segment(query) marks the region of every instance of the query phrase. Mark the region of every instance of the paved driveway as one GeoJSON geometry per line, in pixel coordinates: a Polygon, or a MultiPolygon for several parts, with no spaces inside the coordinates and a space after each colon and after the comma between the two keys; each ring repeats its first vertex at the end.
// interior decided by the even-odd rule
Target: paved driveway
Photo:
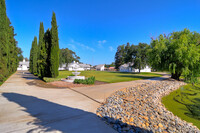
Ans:
{"type": "MultiPolygon", "coordinates": [[[[110,133],[115,132],[112,128],[107,125],[97,117],[95,113],[96,109],[104,99],[117,90],[122,88],[135,85],[141,83],[148,82],[151,80],[141,80],[128,82],[108,84],[96,86],[77,88],[67,89],[45,88],[30,84],[30,82],[34,81],[39,79],[28,72],[27,71],[23,72],[18,71],[9,78],[0,88],[0,132],[5,133],[17,132],[21,133],[26,132],[62,132],[77,133],[81,132],[86,133],[99,133],[106,132],[110,133]]],[[[162,78],[152,79],[155,80],[159,80],[162,78]]]]}

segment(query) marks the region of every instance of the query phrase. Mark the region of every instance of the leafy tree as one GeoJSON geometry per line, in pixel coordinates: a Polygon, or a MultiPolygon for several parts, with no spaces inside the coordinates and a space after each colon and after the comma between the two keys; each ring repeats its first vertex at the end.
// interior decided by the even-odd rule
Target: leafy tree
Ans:
{"type": "Polygon", "coordinates": [[[110,67],[115,67],[115,62],[110,63],[112,64],[105,64],[105,67],[109,68],[110,67]]]}
{"type": "Polygon", "coordinates": [[[50,59],[50,63],[51,77],[55,78],[56,77],[58,76],[59,72],[58,73],[59,63],[59,52],[60,52],[58,40],[59,39],[58,36],[58,27],[57,25],[55,12],[53,12],[53,14],[51,24],[52,28],[51,26],[51,46],[50,59]]]}
{"type": "Polygon", "coordinates": [[[124,64],[125,52],[124,48],[125,50],[125,45],[120,45],[119,47],[118,45],[117,51],[115,55],[115,68],[118,69],[119,69],[120,66],[124,64]]]}
{"type": "Polygon", "coordinates": [[[149,51],[149,61],[152,67],[158,70],[169,70],[171,73],[171,77],[175,79],[179,80],[181,75],[183,75],[187,81],[190,81],[195,82],[200,72],[200,44],[199,46],[200,38],[200,34],[195,32],[191,32],[187,29],[183,29],[185,30],[178,32],[174,32],[169,35],[169,37],[163,36],[165,35],[160,35],[157,39],[153,40],[152,41],[150,46],[151,48],[149,51]]]}
{"type": "Polygon", "coordinates": [[[24,58],[22,54],[24,52],[20,49],[22,48],[18,48],[18,57],[19,61],[23,61],[24,58]]]}
{"type": "Polygon", "coordinates": [[[25,61],[29,61],[30,60],[26,57],[25,56],[25,61]]]}
{"type": "Polygon", "coordinates": [[[133,67],[136,69],[139,69],[139,74],[140,72],[140,70],[145,68],[148,62],[147,61],[147,51],[149,47],[149,45],[145,43],[139,43],[136,47],[132,47],[135,48],[132,53],[133,61],[132,59],[133,63],[133,67]]]}
{"type": "Polygon", "coordinates": [[[70,50],[67,48],[63,49],[60,49],[60,57],[59,62],[60,60],[60,65],[66,63],[67,64],[72,62],[73,61],[79,62],[80,58],[81,57],[77,56],[75,52],[71,50],[70,50]]]}
{"type": "Polygon", "coordinates": [[[41,79],[42,78],[45,76],[46,70],[45,70],[47,65],[46,61],[47,59],[47,55],[45,43],[44,38],[44,27],[42,21],[40,24],[39,33],[39,37],[38,52],[38,56],[37,54],[38,58],[37,63],[38,69],[37,67],[38,71],[38,75],[41,79]]]}
{"type": "Polygon", "coordinates": [[[127,43],[127,45],[125,47],[125,52],[124,50],[125,54],[124,61],[126,63],[130,62],[131,52],[131,47],[129,43],[127,43]]]}

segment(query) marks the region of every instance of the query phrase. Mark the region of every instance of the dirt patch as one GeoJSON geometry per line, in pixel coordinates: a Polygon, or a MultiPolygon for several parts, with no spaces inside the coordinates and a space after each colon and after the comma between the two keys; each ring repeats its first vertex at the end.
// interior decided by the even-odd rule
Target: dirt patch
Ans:
{"type": "Polygon", "coordinates": [[[67,87],[62,87],[56,86],[52,84],[47,83],[41,80],[35,80],[33,81],[27,83],[27,84],[32,86],[36,86],[44,88],[53,88],[62,89],[67,87]]]}
{"type": "Polygon", "coordinates": [[[84,87],[91,86],[91,85],[77,84],[67,82],[61,81],[55,81],[53,82],[52,82],[46,84],[51,85],[63,88],[69,88],[80,87],[84,87]]]}
{"type": "MultiPolygon", "coordinates": [[[[64,88],[71,88],[80,87],[84,87],[93,86],[93,85],[77,84],[67,82],[61,81],[55,81],[53,82],[47,83],[47,84],[59,87],[64,88]]],[[[108,84],[107,83],[99,81],[95,81],[95,84],[94,85],[108,84]]]]}
{"type": "MultiPolygon", "coordinates": [[[[56,81],[47,83],[41,80],[35,80],[33,81],[27,83],[27,84],[32,86],[36,86],[44,88],[54,88],[61,89],[68,88],[83,87],[94,86],[92,85],[77,84],[61,81],[56,81]]],[[[106,82],[96,81],[95,80],[95,85],[107,84],[106,82]]]]}

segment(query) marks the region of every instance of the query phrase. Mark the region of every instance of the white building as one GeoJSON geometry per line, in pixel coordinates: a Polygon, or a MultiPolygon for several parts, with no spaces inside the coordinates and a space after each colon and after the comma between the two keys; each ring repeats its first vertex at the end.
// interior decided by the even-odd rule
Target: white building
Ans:
{"type": "Polygon", "coordinates": [[[66,63],[64,64],[59,65],[58,71],[59,70],[66,70],[66,63]]]}
{"type": "Polygon", "coordinates": [[[119,71],[122,72],[132,72],[132,67],[130,67],[134,64],[132,63],[128,63],[124,64],[119,67],[119,71]]]}
{"type": "Polygon", "coordinates": [[[29,61],[25,61],[25,59],[22,59],[24,60],[19,62],[19,66],[18,66],[17,70],[28,70],[29,68],[29,61]]]}
{"type": "MultiPolygon", "coordinates": [[[[133,63],[127,63],[125,64],[124,64],[119,67],[119,71],[122,72],[139,72],[139,69],[135,69],[130,66],[133,66],[133,63]]],[[[151,68],[148,66],[144,67],[146,68],[140,70],[140,72],[151,72],[151,68]]]]}
{"type": "Polygon", "coordinates": [[[105,64],[99,64],[101,65],[97,65],[96,68],[97,71],[104,71],[105,67],[105,64]]]}
{"type": "Polygon", "coordinates": [[[77,62],[73,61],[73,62],[68,64],[67,66],[67,64],[63,64],[59,66],[59,70],[63,70],[74,71],[76,68],[77,71],[81,71],[90,70],[90,65],[86,64],[80,64],[77,62]]]}

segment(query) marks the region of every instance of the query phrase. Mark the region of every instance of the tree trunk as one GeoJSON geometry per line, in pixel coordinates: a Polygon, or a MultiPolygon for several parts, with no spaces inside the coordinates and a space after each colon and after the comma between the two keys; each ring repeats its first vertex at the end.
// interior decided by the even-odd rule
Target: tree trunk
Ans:
{"type": "Polygon", "coordinates": [[[171,73],[171,78],[178,80],[180,80],[181,73],[174,72],[176,73],[174,74],[175,73],[171,73]]]}
{"type": "Polygon", "coordinates": [[[140,70],[139,68],[139,72],[140,74],[140,70]]]}

